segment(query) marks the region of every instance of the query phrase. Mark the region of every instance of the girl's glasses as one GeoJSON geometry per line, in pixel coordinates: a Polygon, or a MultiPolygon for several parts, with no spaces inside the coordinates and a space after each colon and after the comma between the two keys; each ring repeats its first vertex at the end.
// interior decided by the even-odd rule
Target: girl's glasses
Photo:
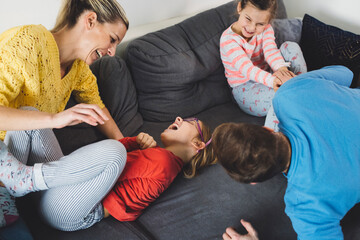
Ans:
{"type": "Polygon", "coordinates": [[[183,121],[190,122],[195,121],[196,123],[196,125],[195,125],[202,141],[205,142],[204,140],[202,131],[200,126],[199,119],[197,118],[185,118],[187,119],[183,119],[183,121]]]}
{"type": "MultiPolygon", "coordinates": [[[[194,122],[192,121],[196,122],[196,125],[195,125],[198,132],[202,141],[205,142],[202,131],[199,121],[199,120],[200,119],[192,117],[194,118],[187,118],[182,120],[188,122],[194,122]]],[[[204,148],[210,144],[212,140],[212,138],[210,138],[209,141],[208,140],[205,144],[205,147],[204,148]]],[[[199,153],[199,150],[198,151],[199,153]]]]}

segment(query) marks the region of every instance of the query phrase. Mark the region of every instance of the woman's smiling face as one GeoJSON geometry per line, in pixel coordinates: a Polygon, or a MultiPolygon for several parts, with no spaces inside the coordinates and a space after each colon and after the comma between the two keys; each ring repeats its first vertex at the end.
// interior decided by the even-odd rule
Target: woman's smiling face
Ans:
{"type": "Polygon", "coordinates": [[[92,24],[95,24],[84,34],[86,34],[82,44],[83,50],[81,54],[81,59],[85,61],[89,65],[93,63],[96,60],[106,55],[114,56],[117,46],[125,36],[127,29],[125,24],[120,20],[113,23],[100,23],[96,21],[92,24]]]}

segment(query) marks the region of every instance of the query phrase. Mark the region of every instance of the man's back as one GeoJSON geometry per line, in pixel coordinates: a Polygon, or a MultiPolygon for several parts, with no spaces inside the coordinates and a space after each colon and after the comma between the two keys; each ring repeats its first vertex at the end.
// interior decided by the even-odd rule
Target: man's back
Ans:
{"type": "Polygon", "coordinates": [[[288,182],[288,188],[285,196],[286,210],[300,239],[343,239],[339,222],[351,207],[358,203],[360,198],[360,128],[356,127],[360,122],[360,90],[347,88],[351,83],[352,73],[344,67],[335,66],[301,75],[285,83],[277,92],[273,101],[275,112],[280,122],[280,130],[290,139],[292,150],[291,163],[287,174],[288,182]]]}

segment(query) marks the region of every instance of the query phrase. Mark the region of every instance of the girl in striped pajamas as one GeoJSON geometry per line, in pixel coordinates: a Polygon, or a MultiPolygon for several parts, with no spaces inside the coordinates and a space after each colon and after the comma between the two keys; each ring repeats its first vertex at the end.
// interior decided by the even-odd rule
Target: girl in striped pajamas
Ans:
{"type": "Polygon", "coordinates": [[[268,114],[265,125],[273,129],[277,129],[277,119],[271,108],[271,102],[274,95],[274,88],[280,87],[282,83],[276,76],[279,74],[299,74],[307,71],[306,65],[300,48],[296,43],[290,42],[285,42],[278,50],[275,40],[274,31],[269,22],[275,17],[277,6],[277,0],[237,0],[237,11],[239,15],[238,20],[225,30],[220,39],[220,48],[221,58],[225,69],[225,73],[228,82],[232,89],[233,96],[241,109],[245,112],[252,115],[261,117],[268,114]]]}

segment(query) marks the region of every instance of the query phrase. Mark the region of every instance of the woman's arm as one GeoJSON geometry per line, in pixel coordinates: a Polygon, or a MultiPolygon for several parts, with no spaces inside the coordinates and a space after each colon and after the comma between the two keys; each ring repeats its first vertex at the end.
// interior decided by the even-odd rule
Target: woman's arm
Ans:
{"type": "Polygon", "coordinates": [[[62,128],[66,126],[76,125],[82,122],[88,123],[93,126],[97,126],[99,124],[104,124],[108,119],[107,115],[100,109],[100,107],[94,104],[79,104],[62,112],[54,114],[49,113],[45,112],[26,110],[10,108],[11,107],[0,106],[0,130],[8,131],[9,130],[29,130],[33,129],[54,128],[62,128]]]}
{"type": "Polygon", "coordinates": [[[124,137],[122,133],[115,122],[110,113],[106,107],[105,107],[102,109],[104,113],[105,113],[109,120],[104,123],[106,124],[98,125],[97,127],[102,133],[110,139],[113,139],[118,140],[123,138],[124,137]]]}

